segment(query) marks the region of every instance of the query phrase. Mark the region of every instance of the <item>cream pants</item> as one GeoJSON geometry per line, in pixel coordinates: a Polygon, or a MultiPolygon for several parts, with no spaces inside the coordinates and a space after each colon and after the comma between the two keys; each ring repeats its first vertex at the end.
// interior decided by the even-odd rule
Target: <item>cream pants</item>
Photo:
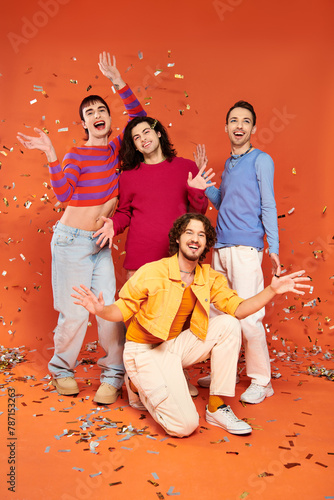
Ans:
{"type": "MultiPolygon", "coordinates": [[[[263,253],[252,247],[244,246],[236,246],[213,250],[212,267],[217,271],[221,272],[227,278],[229,287],[237,291],[239,296],[246,299],[262,291],[264,287],[263,275],[261,265],[262,263],[263,253]]],[[[256,313],[240,321],[243,335],[243,340],[245,349],[246,371],[248,376],[258,385],[265,386],[271,381],[271,368],[265,330],[262,322],[265,314],[265,308],[263,308],[256,313]]]]}
{"type": "Polygon", "coordinates": [[[124,350],[124,364],[129,377],[137,389],[141,400],[156,422],[158,422],[168,434],[179,437],[188,436],[196,429],[199,423],[199,417],[195,406],[190,395],[183,369],[198,362],[203,361],[211,357],[211,377],[210,394],[229,396],[235,396],[236,371],[241,342],[240,322],[231,316],[223,314],[210,320],[207,335],[204,341],[195,336],[189,329],[182,332],[174,339],[165,341],[158,345],[152,344],[142,344],[130,341],[126,342],[124,350]]]}

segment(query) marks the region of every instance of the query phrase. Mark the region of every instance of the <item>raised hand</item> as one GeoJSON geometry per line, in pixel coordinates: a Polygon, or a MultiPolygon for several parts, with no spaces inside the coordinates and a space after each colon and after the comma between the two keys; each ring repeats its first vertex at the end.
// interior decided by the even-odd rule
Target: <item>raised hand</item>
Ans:
{"type": "Polygon", "coordinates": [[[119,71],[116,66],[116,59],[113,55],[113,63],[111,63],[111,58],[110,53],[104,52],[99,54],[99,60],[98,64],[99,68],[103,75],[110,79],[114,85],[116,89],[122,88],[125,84],[123,80],[119,71]]]}
{"type": "Polygon", "coordinates": [[[103,310],[105,304],[103,298],[103,294],[101,291],[98,298],[93,294],[90,289],[83,285],[80,285],[80,288],[73,286],[73,290],[78,294],[71,294],[72,297],[75,298],[74,304],[80,305],[84,307],[89,313],[96,314],[101,314],[103,310]]]}
{"type": "Polygon", "coordinates": [[[203,145],[198,144],[196,148],[196,152],[193,153],[195,162],[198,168],[201,169],[202,167],[207,165],[208,161],[208,159],[206,153],[205,147],[204,143],[203,145]]]}
{"type": "Polygon", "coordinates": [[[109,247],[110,249],[112,245],[112,241],[114,234],[113,221],[110,219],[103,216],[101,218],[104,222],[104,224],[101,229],[94,233],[93,237],[95,238],[95,237],[99,236],[98,240],[96,242],[97,246],[99,243],[101,248],[105,246],[108,240],[109,240],[109,247]]]}
{"type": "Polygon", "coordinates": [[[37,149],[43,152],[47,155],[48,161],[52,162],[57,160],[57,156],[51,141],[47,134],[38,128],[34,128],[34,131],[39,135],[35,136],[29,136],[18,132],[17,138],[24,147],[28,149],[37,149]]]}
{"type": "Polygon", "coordinates": [[[277,277],[274,275],[271,282],[270,286],[276,294],[282,294],[287,292],[291,292],[296,294],[303,295],[305,294],[305,291],[299,289],[310,289],[310,285],[300,284],[302,282],[310,281],[310,277],[301,277],[306,271],[302,270],[291,274],[283,276],[277,277]]]}
{"type": "Polygon", "coordinates": [[[211,180],[215,175],[212,168],[210,168],[206,173],[205,169],[206,165],[205,163],[199,170],[198,174],[193,178],[192,174],[193,173],[189,172],[187,182],[189,186],[195,188],[204,190],[207,188],[216,184],[216,182],[211,182],[211,180]]]}

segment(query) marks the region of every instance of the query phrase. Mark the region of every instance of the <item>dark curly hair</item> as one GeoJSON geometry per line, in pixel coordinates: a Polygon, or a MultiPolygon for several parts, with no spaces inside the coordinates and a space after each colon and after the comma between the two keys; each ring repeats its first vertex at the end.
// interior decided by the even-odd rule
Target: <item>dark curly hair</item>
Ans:
{"type": "Polygon", "coordinates": [[[173,144],[171,143],[165,128],[159,121],[151,117],[137,117],[130,121],[125,128],[124,135],[120,150],[121,170],[131,170],[137,168],[144,159],[143,154],[136,150],[132,136],[132,129],[141,123],[147,123],[158,133],[159,131],[162,137],[159,138],[163,155],[169,163],[177,154],[176,150],[173,148],[173,144]]]}
{"type": "Polygon", "coordinates": [[[184,233],[188,225],[191,220],[197,220],[203,222],[204,229],[206,236],[206,245],[204,250],[202,254],[199,259],[200,263],[204,260],[208,251],[212,248],[216,241],[216,232],[209,219],[205,215],[198,213],[186,213],[175,220],[173,226],[169,232],[169,251],[170,257],[179,252],[179,243],[175,240],[179,240],[181,235],[184,233]]]}

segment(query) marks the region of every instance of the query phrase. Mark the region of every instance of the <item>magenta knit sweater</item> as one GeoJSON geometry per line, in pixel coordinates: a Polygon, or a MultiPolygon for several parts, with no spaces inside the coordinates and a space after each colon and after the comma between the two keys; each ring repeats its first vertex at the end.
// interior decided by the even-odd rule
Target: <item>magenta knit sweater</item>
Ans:
{"type": "Polygon", "coordinates": [[[141,163],[137,169],[123,172],[119,179],[119,205],[112,219],[114,223],[115,235],[120,234],[129,226],[125,248],[126,254],[123,268],[134,270],[145,264],[168,256],[169,241],[168,234],[175,219],[187,212],[199,212],[204,214],[207,208],[208,201],[203,190],[192,188],[187,185],[188,173],[192,172],[193,178],[198,174],[198,168],[193,161],[176,156],[171,162],[166,161],[152,165],[141,163]]]}

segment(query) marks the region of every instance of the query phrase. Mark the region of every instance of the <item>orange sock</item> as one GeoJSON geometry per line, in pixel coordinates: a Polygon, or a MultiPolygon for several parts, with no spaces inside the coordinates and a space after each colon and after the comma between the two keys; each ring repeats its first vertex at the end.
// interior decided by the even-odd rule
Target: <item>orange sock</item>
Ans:
{"type": "Polygon", "coordinates": [[[221,396],[215,395],[210,395],[209,397],[208,410],[212,413],[216,411],[217,411],[218,407],[225,404],[223,399],[221,396]]]}

